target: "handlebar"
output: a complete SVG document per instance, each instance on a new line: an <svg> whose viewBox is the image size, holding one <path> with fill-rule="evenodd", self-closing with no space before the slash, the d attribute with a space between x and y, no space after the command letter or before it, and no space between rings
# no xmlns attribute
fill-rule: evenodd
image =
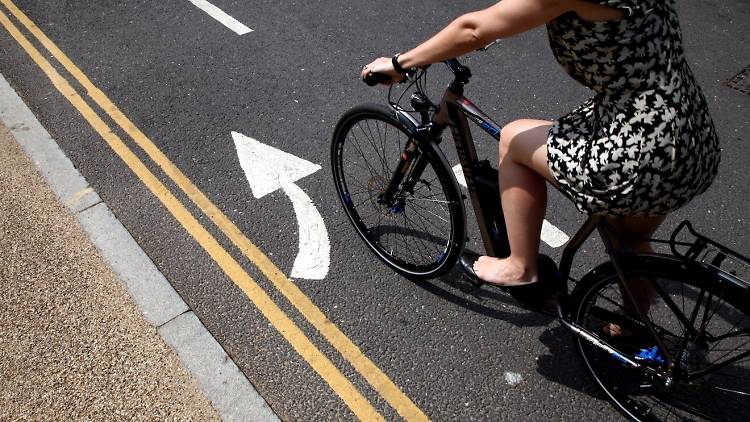
<svg viewBox="0 0 750 422"><path fill-rule="evenodd" d="M367 85L372 87L381 83L387 82L390 80L390 76L386 74L370 72L366 74L363 80Z"/></svg>
<svg viewBox="0 0 750 422"><path fill-rule="evenodd" d="M455 76L457 81L463 83L468 83L469 79L471 76L471 72L469 68L461 64L455 57L444 62ZM364 76L363 81L369 86L373 86L390 81L390 76L382 73L370 72Z"/></svg>
<svg viewBox="0 0 750 422"><path fill-rule="evenodd" d="M463 83L467 83L471 77L471 72L469 68L463 65L455 58L444 61L445 63L454 75L457 81Z"/></svg>

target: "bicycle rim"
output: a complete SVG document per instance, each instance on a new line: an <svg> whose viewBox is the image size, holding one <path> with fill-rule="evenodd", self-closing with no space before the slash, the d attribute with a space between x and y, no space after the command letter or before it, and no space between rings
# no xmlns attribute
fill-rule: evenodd
<svg viewBox="0 0 750 422"><path fill-rule="evenodd" d="M713 420L732 421L746 420L750 410L750 319L747 293L719 279L706 279L701 276L704 272L674 271L643 270L624 270L629 284L656 285L665 295L657 294L658 299L648 307L647 316L677 367L671 383L662 378L647 375L643 370L627 368L606 352L578 339L579 352L591 374L613 403L627 416L634 420ZM576 307L576 323L596 334L621 353L640 361L662 373L666 373L666 354L656 346L656 342L642 323L633 314L631 305L627 311L616 274L612 272L596 281L582 296Z"/></svg>
<svg viewBox="0 0 750 422"><path fill-rule="evenodd" d="M403 184L399 185L394 200L386 204L379 201L393 175L400 158L409 139L409 134L390 114L378 109L363 108L342 118L334 136L332 150L332 166L339 196L349 219L365 242L383 261L400 273L413 278L431 278L449 270L455 263L462 246L463 234L463 207L455 182L433 149L420 150L427 164L411 190L403 190ZM407 172L404 181L412 174Z"/></svg>

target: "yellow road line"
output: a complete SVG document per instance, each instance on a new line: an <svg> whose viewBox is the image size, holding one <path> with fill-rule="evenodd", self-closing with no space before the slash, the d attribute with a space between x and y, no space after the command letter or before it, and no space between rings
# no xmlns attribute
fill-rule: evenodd
<svg viewBox="0 0 750 422"><path fill-rule="evenodd" d="M294 348L343 400L357 417L363 420L385 420L360 392L304 334L255 281L242 268L234 259L137 157L80 96L75 90L53 67L15 26L4 13L0 10L0 22L47 76L60 93L76 108L87 121L187 231L215 261L229 278L246 294L262 313Z"/></svg>
<svg viewBox="0 0 750 422"><path fill-rule="evenodd" d="M310 299L255 245L159 150L157 146L130 121L83 73L32 21L9 0L0 0L13 14L42 44L87 91L88 95L127 133L165 173L212 221L274 285L327 340L403 418L409 421L425 421L429 419L401 390L390 378L386 375L334 324L330 321Z"/></svg>

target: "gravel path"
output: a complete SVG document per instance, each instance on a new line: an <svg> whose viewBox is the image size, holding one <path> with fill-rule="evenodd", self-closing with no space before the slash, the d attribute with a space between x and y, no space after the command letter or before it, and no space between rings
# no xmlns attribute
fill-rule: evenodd
<svg viewBox="0 0 750 422"><path fill-rule="evenodd" d="M0 123L0 420L219 420L216 412L172 351L145 320L120 282L101 258L72 215L62 206L4 127Z"/></svg>

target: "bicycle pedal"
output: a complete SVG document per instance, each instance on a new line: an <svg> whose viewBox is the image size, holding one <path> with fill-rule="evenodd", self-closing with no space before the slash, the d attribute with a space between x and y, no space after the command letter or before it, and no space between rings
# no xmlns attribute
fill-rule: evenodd
<svg viewBox="0 0 750 422"><path fill-rule="evenodd" d="M480 288L485 285L499 289L513 298L524 308L535 311L539 311L547 308L555 297L565 289L565 285L558 280L559 277L556 264L551 258L545 255L539 255L539 281L531 284L518 286L500 286L485 282L478 277L474 271L473 265L480 255L475 253L465 252L459 259L464 274L468 280L476 288Z"/></svg>

